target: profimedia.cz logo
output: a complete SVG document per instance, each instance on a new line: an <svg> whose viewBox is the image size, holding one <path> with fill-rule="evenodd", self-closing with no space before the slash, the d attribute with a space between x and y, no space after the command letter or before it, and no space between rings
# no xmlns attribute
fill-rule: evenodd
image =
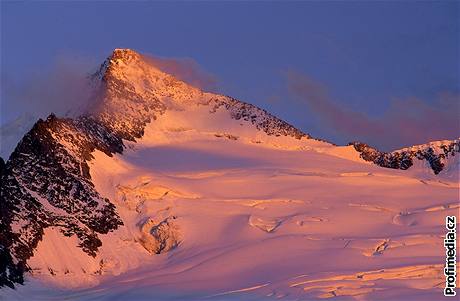
<svg viewBox="0 0 460 301"><path fill-rule="evenodd" d="M446 226L447 232L445 236L444 245L446 252L446 260L444 272L445 276L445 281L444 296L455 296L456 294L455 287L456 289L456 216L446 216Z"/></svg>

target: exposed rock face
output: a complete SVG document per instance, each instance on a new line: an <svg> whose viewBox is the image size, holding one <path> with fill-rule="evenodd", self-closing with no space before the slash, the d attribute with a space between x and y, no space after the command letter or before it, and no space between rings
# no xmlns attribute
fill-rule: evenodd
<svg viewBox="0 0 460 301"><path fill-rule="evenodd" d="M212 106L211 112L216 112L218 108L223 107L229 111L232 118L236 120L241 120L250 121L258 129L263 131L269 135L280 136L291 136L300 139L303 137L311 138L309 135L304 133L283 120L277 118L266 111L255 106L235 99L230 97L227 97L223 99L216 98L209 101Z"/></svg>
<svg viewBox="0 0 460 301"><path fill-rule="evenodd" d="M353 142L348 145L353 145L356 150L361 153L360 157L367 161L372 162L382 167L405 170L409 168L414 164L414 160L426 160L435 174L439 174L444 168L445 164L445 160L452 156L454 156L460 152L460 140L454 140L452 141L442 141L432 142L427 144L415 146L387 153L386 152L382 152L364 143L358 142Z"/></svg>
<svg viewBox="0 0 460 301"><path fill-rule="evenodd" d="M94 256L101 244L97 233L105 234L123 224L117 213L113 204L108 200L101 197L92 184L87 161L91 160L93 151L97 149L109 155L115 152L121 152L123 148L121 139L113 135L102 125L91 118L83 117L76 120L58 118L51 114L46 121L39 120L31 130L20 142L2 170L0 194L0 243L2 262L0 269L0 284L12 286L14 282L22 283L22 272L28 269L26 261L33 255L33 251L42 237L44 228L52 226L58 227L65 236L77 235L81 247L89 256Z"/></svg>
<svg viewBox="0 0 460 301"><path fill-rule="evenodd" d="M141 231L142 235L141 239L141 243L148 252L158 254L169 251L179 245L180 241L180 235L179 228L174 221L176 218L175 216L171 216L157 223L154 218L149 218L141 227Z"/></svg>

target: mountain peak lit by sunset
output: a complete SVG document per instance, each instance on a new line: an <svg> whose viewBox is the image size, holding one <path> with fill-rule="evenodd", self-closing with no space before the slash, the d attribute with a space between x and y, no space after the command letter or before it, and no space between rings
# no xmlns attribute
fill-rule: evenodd
<svg viewBox="0 0 460 301"><path fill-rule="evenodd" d="M169 41L140 33L144 30L139 20L122 22L130 31L126 36L117 19L100 39L117 36L119 48L107 51L104 58L84 63L66 56L56 70L24 87L24 94L7 92L9 102L25 98L44 104L36 112L24 104L19 115L8 109L5 114L14 118L1 127L0 190L0 300L209 300L214 301L329 300L441 300L456 290L455 228L459 207L460 139L451 122L453 113L441 106L435 110L420 100L393 102L402 109L409 103L415 110L391 112L375 117L352 104L338 104L335 94L314 77L286 68L287 87L276 97L293 97L294 102L275 100L269 105L262 105L248 96L232 95L218 76L212 75L194 60L171 51L171 57L153 55L129 41L150 39L159 45ZM323 119L343 133L357 133L352 138L346 135L337 141L333 135L319 135L316 127L299 126L292 112L304 99L309 107L308 117ZM242 77L253 68L264 68L239 57L237 48L232 55L240 60L236 65L227 53L227 68L235 68ZM184 23L177 15L166 26L179 26L183 30L197 28L205 35L213 26L223 29L219 22L209 22L204 29L197 23ZM320 3L267 3L256 4L261 7L314 7ZM249 78L253 85L276 90L262 75ZM456 101L455 91L444 94L438 91L443 105L449 106ZM236 26L214 36L218 42L220 35L245 34ZM394 148L380 147L376 140L389 147L393 131L399 131ZM429 116L432 128L421 128L420 116ZM190 37L179 44L187 50L198 41ZM177 4L177 8L210 5L197 2ZM285 44L284 60L289 61L289 44ZM414 134L420 143L403 139ZM268 47L262 58L275 50ZM272 31L279 44L284 40ZM295 9L289 12L295 22ZM206 52L207 43L199 48ZM288 36L290 31L278 28ZM428 134L417 136L424 129Z"/></svg>

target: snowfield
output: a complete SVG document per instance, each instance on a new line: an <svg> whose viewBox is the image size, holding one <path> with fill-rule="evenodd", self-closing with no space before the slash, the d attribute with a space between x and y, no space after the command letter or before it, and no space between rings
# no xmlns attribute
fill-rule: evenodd
<svg viewBox="0 0 460 301"><path fill-rule="evenodd" d="M24 286L18 285L16 290L5 288L0 289L0 300L239 300L244 301L259 300L443 300L445 250L443 244L446 215L459 215L459 189L458 172L443 171L436 177L422 160L409 170L386 169L362 160L352 146L338 146L306 137L274 136L258 129L249 121L231 118L230 112L222 106L210 115L210 107L197 100L193 104L170 101L165 112L145 127L144 136L135 142L125 141L125 152L111 156L96 150L89 164L92 182L99 193L113 203L124 224L119 229L101 236L102 246L94 258L80 250L76 237L65 237L54 227L48 228L28 264L33 269ZM459 155L449 158L449 165L458 169Z"/></svg>
<svg viewBox="0 0 460 301"><path fill-rule="evenodd" d="M97 257L93 259L76 247L77 241L49 228L29 264L36 271L25 287L19 287L18 294L7 291L6 300L18 298L32 290L36 300L89 300L308 300L328 298L374 300L431 300L442 299L444 251L442 243L445 216L458 213L458 182L440 181L435 177L421 179L412 177L410 171L384 169L350 156L348 147L338 148L315 140L271 137L257 132L239 131L237 122L227 127L221 123L222 117L215 114L215 123L200 124L201 107L188 112L180 111L166 114L147 127L145 136L137 143L130 143L125 154L110 157L98 151L90 165L93 182L104 197L114 200L125 226L103 237L103 245ZM160 221L173 216L179 244L169 252L160 255L150 254L140 242L142 238L141 223L150 218ZM37 280L43 281L49 288L40 287ZM238 137L235 141L224 135Z"/></svg>

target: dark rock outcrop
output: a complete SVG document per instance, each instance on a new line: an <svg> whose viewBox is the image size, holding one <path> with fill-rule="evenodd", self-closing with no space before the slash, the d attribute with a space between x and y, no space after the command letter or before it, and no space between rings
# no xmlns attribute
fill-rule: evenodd
<svg viewBox="0 0 460 301"><path fill-rule="evenodd" d="M460 151L460 140L454 140L444 143L431 143L424 145L416 146L391 152L382 152L364 143L358 142L352 142L348 145L353 145L356 151L360 153L361 158L367 161L372 162L379 166L388 168L406 170L410 168L414 164L414 160L423 160L427 161L434 174L439 174L444 168L444 160L459 153Z"/></svg>
<svg viewBox="0 0 460 301"><path fill-rule="evenodd" d="M98 233L105 234L123 224L112 203L98 194L92 182L87 162L92 159L91 153L97 149L109 155L121 152L123 148L122 139L109 132L107 128L90 117L82 117L78 119L62 119L51 114L45 121L39 120L31 130L25 135L1 170L0 209L0 286L23 282L22 273L28 269L26 262L33 255L33 251L42 238L45 227L58 227L65 236L77 235L80 246L89 256L94 256L101 245Z"/></svg>

